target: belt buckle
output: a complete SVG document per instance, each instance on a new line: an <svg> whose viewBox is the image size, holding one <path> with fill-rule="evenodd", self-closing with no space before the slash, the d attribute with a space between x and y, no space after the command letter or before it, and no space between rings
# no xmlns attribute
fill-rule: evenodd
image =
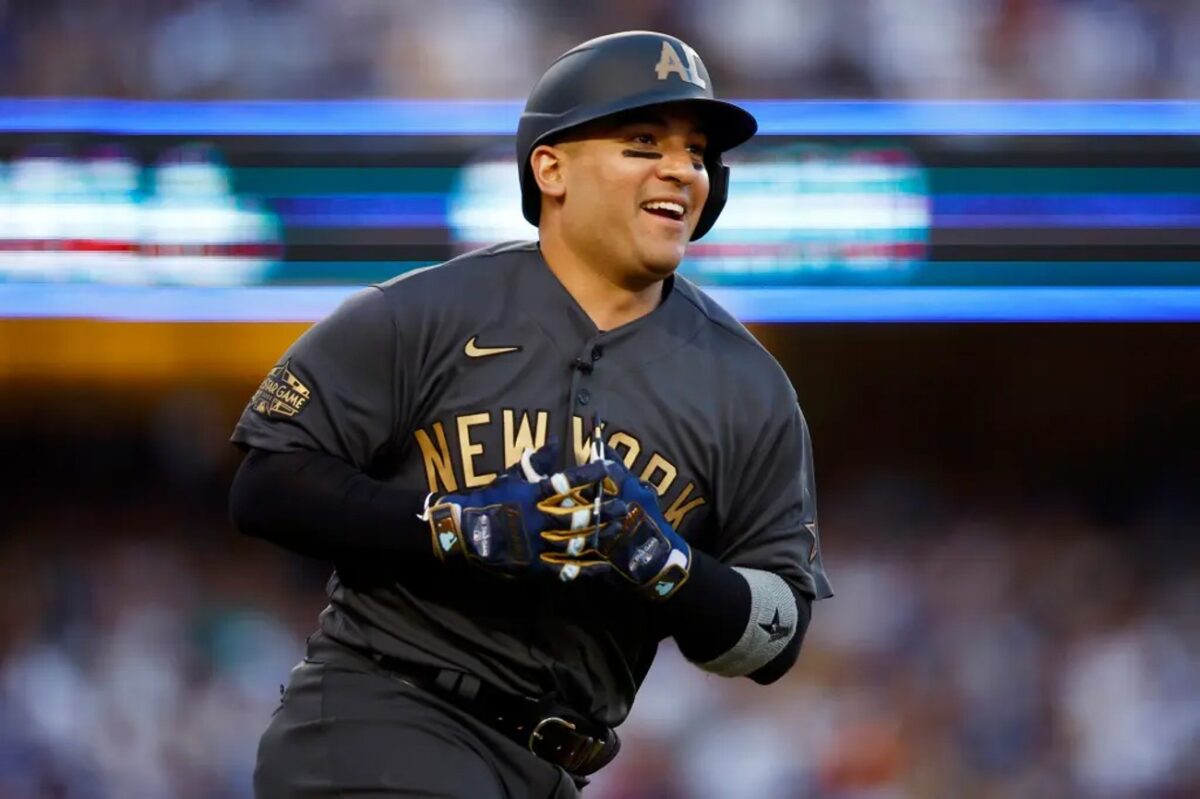
<svg viewBox="0 0 1200 799"><path fill-rule="evenodd" d="M561 717L551 716L539 721L529 736L528 748L535 756L560 766L570 773L577 775L587 775L611 761L618 747L608 747L607 738L598 738L578 730L577 725ZM609 751L609 756L598 761L598 756ZM547 751L540 751L544 746L548 747Z"/></svg>
<svg viewBox="0 0 1200 799"><path fill-rule="evenodd" d="M573 773L580 768L591 755L593 739L577 732L576 724L558 716L550 716L539 721L530 734L528 744L529 751L539 758L555 764Z"/></svg>
<svg viewBox="0 0 1200 799"><path fill-rule="evenodd" d="M539 721L530 734L528 744L529 750L536 755L538 753L536 747L537 742L543 740L545 736L542 730L548 725L559 724L568 731L573 732L576 730L576 725L560 717L552 716L543 719Z"/></svg>

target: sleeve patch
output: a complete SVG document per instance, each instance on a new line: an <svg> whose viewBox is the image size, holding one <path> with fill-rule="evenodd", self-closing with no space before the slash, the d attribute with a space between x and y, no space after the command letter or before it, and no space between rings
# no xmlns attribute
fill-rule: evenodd
<svg viewBox="0 0 1200 799"><path fill-rule="evenodd" d="M259 386L251 400L251 408L257 413L267 418L294 417L301 413L308 403L311 395L310 389L302 382L290 368L290 359L273 368Z"/></svg>

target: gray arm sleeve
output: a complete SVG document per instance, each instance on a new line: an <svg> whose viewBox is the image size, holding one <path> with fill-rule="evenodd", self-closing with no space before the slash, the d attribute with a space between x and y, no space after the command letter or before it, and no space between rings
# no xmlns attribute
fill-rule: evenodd
<svg viewBox="0 0 1200 799"><path fill-rule="evenodd" d="M785 649L797 631L798 614L795 595L784 579L772 573L755 569L734 567L749 585L751 594L751 610L746 628L737 643L725 653L713 660L698 664L701 669L726 677L735 677L747 675L766 665Z"/></svg>

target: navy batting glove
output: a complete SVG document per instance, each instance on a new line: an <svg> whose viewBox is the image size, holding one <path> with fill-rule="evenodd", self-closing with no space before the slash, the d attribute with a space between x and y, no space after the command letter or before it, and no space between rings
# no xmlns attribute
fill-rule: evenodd
<svg viewBox="0 0 1200 799"><path fill-rule="evenodd" d="M539 555L542 561L558 569L561 579L572 580L582 573L605 573L618 575L652 599L666 599L673 595L688 578L691 562L691 548L663 517L655 489L632 474L613 450L606 447L601 459L564 473L568 481L582 486L583 498L589 498L590 524L584 529L542 531L541 538L556 548ZM600 485L591 490L584 485L593 472L579 473L597 463L603 464L604 476Z"/></svg>
<svg viewBox="0 0 1200 799"><path fill-rule="evenodd" d="M461 558L470 564L505 577L516 577L541 566L538 556L543 548L540 533L546 530L586 524L590 515L582 506L585 501L576 486L562 473L546 475L558 458L558 444L554 438L547 445L535 452L527 450L519 462L487 486L476 491L446 494L430 502L422 517L430 524L434 552L441 561L448 562ZM594 484L603 469L592 468L589 484ZM589 471L578 474L577 479L588 479Z"/></svg>

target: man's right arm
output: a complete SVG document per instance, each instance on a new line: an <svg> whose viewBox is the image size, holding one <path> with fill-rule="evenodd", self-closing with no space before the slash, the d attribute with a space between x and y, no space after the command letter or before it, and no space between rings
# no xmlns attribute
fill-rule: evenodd
<svg viewBox="0 0 1200 799"><path fill-rule="evenodd" d="M436 561L430 542L428 523L420 518L426 494L404 489L372 478L344 460L327 453L307 449L277 453L250 447L231 485L229 503L230 519L240 532L269 541L300 554L327 560L350 556L387 555L399 559L427 558L431 564Z"/></svg>
<svg viewBox="0 0 1200 799"><path fill-rule="evenodd" d="M247 453L230 489L230 517L238 530L304 554L328 560L374 557L381 562L463 561L510 577L537 563L538 532L549 522L542 508L553 507L563 489L531 466L539 454L530 452L529 472L506 474L495 482L470 493L445 495L427 509L427 493L372 478L372 465L395 447L397 437L405 429L420 366L410 360L388 295L376 287L354 293L332 313L303 334L262 381L234 430L231 440ZM479 523L467 537L459 527L460 513L465 523Z"/></svg>
<svg viewBox="0 0 1200 799"><path fill-rule="evenodd" d="M230 517L238 530L304 554L332 561L342 556L388 553L432 558L428 526L418 518L425 496L369 477L369 467L404 428L404 384L411 367L403 362L398 323L390 300L380 288L367 288L352 295L328 316L306 331L288 350L262 382L238 422L231 439L247 454L232 483L229 501Z"/></svg>

